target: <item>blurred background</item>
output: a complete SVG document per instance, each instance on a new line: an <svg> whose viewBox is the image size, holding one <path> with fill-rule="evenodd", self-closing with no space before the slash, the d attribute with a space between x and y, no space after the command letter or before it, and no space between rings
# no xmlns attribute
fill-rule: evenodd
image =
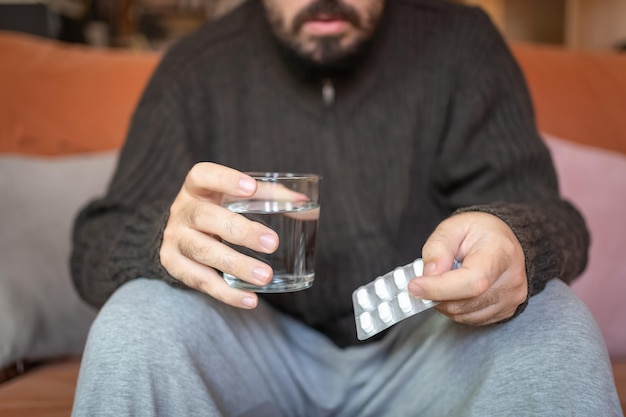
<svg viewBox="0 0 626 417"><path fill-rule="evenodd" d="M116 47L146 50L162 50L206 21L223 15L244 0L82 0L12 1L0 0L0 29L25 32L69 42L82 43L102 47ZM601 51L626 49L626 0L455 0L459 2L481 6L486 10L508 40L560 45L568 49Z"/></svg>
<svg viewBox="0 0 626 417"><path fill-rule="evenodd" d="M18 31L69 42L87 44L100 47L115 47L151 50L162 50L203 23L225 13L243 1L241 0L50 0L36 1L28 0L14 1L0 0L0 30Z"/></svg>

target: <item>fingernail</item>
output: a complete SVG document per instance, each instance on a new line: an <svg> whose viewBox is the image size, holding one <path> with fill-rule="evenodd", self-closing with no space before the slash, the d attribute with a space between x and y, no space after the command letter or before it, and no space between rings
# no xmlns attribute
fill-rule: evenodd
<svg viewBox="0 0 626 417"><path fill-rule="evenodd" d="M251 309L256 307L257 303L256 298L254 297L249 297L249 296L241 299L241 303L244 307L249 308Z"/></svg>
<svg viewBox="0 0 626 417"><path fill-rule="evenodd" d="M241 190L249 194L253 193L255 189L256 185L256 183L253 179L249 178L243 178L239 180L239 186Z"/></svg>
<svg viewBox="0 0 626 417"><path fill-rule="evenodd" d="M252 274L260 285L265 285L270 277L270 272L264 267L257 267L252 270Z"/></svg>
<svg viewBox="0 0 626 417"><path fill-rule="evenodd" d="M275 236L270 234L265 234L260 237L259 241L261 245L265 250L270 251L274 251L277 245L277 240Z"/></svg>
<svg viewBox="0 0 626 417"><path fill-rule="evenodd" d="M433 262L426 264L424 268L424 275L429 275L434 274L437 268L437 267L436 263L431 263Z"/></svg>

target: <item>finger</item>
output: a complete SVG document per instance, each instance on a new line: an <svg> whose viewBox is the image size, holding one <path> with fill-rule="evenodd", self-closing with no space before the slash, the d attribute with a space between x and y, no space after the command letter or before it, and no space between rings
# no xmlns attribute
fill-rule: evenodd
<svg viewBox="0 0 626 417"><path fill-rule="evenodd" d="M410 293L419 298L427 299L437 301L463 300L481 296L487 292L499 275L484 273L482 268L472 268L464 264L461 268L447 271L440 275L434 276L426 276L418 277L409 282L408 289Z"/></svg>
<svg viewBox="0 0 626 417"><path fill-rule="evenodd" d="M255 293L240 290L230 287L219 273L214 269L198 263L180 254L178 254L172 264L175 265L172 269L167 271L174 277L189 287L205 293L214 298L224 303L238 308L253 309L258 305L258 297Z"/></svg>
<svg viewBox="0 0 626 417"><path fill-rule="evenodd" d="M257 188L257 182L249 176L237 170L218 164L207 162L202 162L194 165L187 175L184 186L189 193L198 197L213 198L216 193L226 194L240 197L249 196L255 193Z"/></svg>
<svg viewBox="0 0 626 417"><path fill-rule="evenodd" d="M210 235L214 235L233 244L247 247L257 252L270 253L274 252L278 248L279 240L277 233L268 227L260 223L252 221L240 214L231 211L223 207L212 204L197 204L187 208L184 213L184 221L189 228Z"/></svg>
<svg viewBox="0 0 626 417"><path fill-rule="evenodd" d="M476 297L465 299L446 301L441 303L441 310L452 316L457 316L477 312L498 304L499 304L504 295L502 290L493 286L488 291L481 295Z"/></svg>
<svg viewBox="0 0 626 417"><path fill-rule="evenodd" d="M436 309L441 313L457 323L474 326L479 326L491 324L499 322L511 317L512 313L508 315L503 311L500 310L498 305L496 304L489 305L484 308L466 312L453 313L448 309L449 305L447 301L436 306Z"/></svg>
<svg viewBox="0 0 626 417"><path fill-rule="evenodd" d="M422 258L424 262L424 275L439 275L449 270L453 264L455 258L462 261L462 255L457 255L464 238L464 229L461 225L455 226L454 218L451 218L446 221L442 222L429 237L422 249Z"/></svg>
<svg viewBox="0 0 626 417"><path fill-rule="evenodd" d="M285 216L295 219L303 221L307 221L318 220L320 215L320 206L313 209L309 209L301 211L289 212L285 213Z"/></svg>
<svg viewBox="0 0 626 417"><path fill-rule="evenodd" d="M258 181L258 187L254 197L260 200L280 201L299 202L304 202L310 200L308 196L302 193L290 189L281 183L270 181Z"/></svg>
<svg viewBox="0 0 626 417"><path fill-rule="evenodd" d="M259 181L257 191L253 197L256 200L267 200L273 202L283 202L295 204L294 211L287 210L284 215L288 217L304 221L319 220L320 209L317 207L310 209L302 204L310 201L310 198L304 194L290 189L280 183Z"/></svg>
<svg viewBox="0 0 626 417"><path fill-rule="evenodd" d="M178 249L183 256L200 264L208 266L237 277L252 284L261 286L266 285L270 282L273 274L272 268L261 260L243 254L215 239L198 232L188 235L188 238L179 242ZM248 255L254 255L252 251Z"/></svg>
<svg viewBox="0 0 626 417"><path fill-rule="evenodd" d="M438 305L438 309L444 314L456 321L463 323L476 325L493 323L507 319L514 315L518 307L525 299L525 295L518 296L514 290L516 286L510 287L508 283L499 281L483 295L469 299L449 301L443 302Z"/></svg>

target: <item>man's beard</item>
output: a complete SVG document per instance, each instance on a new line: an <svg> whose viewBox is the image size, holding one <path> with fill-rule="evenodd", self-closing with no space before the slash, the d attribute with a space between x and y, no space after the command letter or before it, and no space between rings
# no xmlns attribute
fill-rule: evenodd
<svg viewBox="0 0 626 417"><path fill-rule="evenodd" d="M359 60L368 45L377 24L380 14L373 11L367 17L365 23L354 8L340 0L317 0L302 10L295 16L292 24L288 28L278 12L268 8L267 12L270 24L279 42L286 48L289 53L306 66L325 72L342 71L352 68ZM313 48L307 48L303 41L297 38L303 25L307 22L322 14L331 16L335 18L345 20L361 33L348 45L342 45L343 36L320 36L308 41L313 44Z"/></svg>
<svg viewBox="0 0 626 417"><path fill-rule="evenodd" d="M322 59L313 59L310 53L304 52L299 49L294 47L278 38L279 45L287 57L311 75L316 74L323 77L336 75L347 74L359 64L366 55L366 53L369 49L370 40L366 39L348 48L342 48L335 39L323 38L318 40L317 47L320 51Z"/></svg>

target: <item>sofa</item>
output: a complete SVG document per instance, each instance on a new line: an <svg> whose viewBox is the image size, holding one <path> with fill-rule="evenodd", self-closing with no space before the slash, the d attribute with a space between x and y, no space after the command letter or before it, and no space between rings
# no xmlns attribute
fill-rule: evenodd
<svg viewBox="0 0 626 417"><path fill-rule="evenodd" d="M81 302L71 286L68 264L72 220L81 206L104 191L115 164L134 107L160 57L157 53L88 48L9 32L0 32L0 259L0 416L69 416L86 333L97 311ZM578 53L554 47L518 43L510 45L526 76L536 111L538 126L553 155L564 197L572 201L584 214L593 237L588 268L572 286L593 313L605 338L623 408L626 404L626 263L622 252L626 246L626 222L622 215L626 192L626 55Z"/></svg>

